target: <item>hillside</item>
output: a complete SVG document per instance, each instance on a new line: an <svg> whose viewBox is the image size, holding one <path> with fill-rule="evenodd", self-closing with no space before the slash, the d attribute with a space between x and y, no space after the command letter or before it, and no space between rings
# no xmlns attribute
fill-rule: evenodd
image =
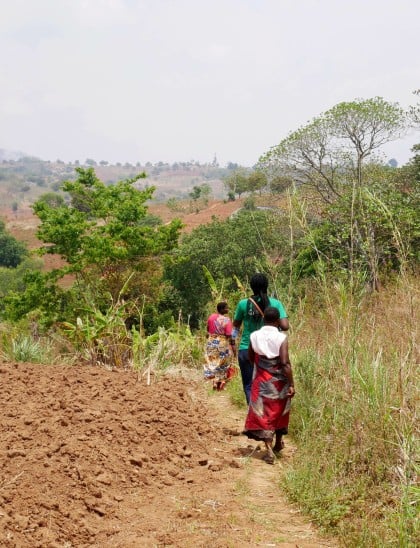
<svg viewBox="0 0 420 548"><path fill-rule="evenodd" d="M231 168L223 168L216 165L201 165L197 163L175 163L170 165L160 162L154 165L150 163L144 165L138 164L110 165L106 162L97 163L92 161L88 164L56 162L43 161L37 158L27 157L16 160L9 157L5 159L0 157L0 202L3 207L10 207L16 210L24 208L35 201L42 193L59 191L61 183L66 180L71 180L76 178L76 167L93 167L98 177L106 184L111 184L118 181L132 178L140 173L146 172L147 178L136 183L138 188L155 186L154 202L166 202L169 198L187 199L194 186L208 185L211 197L218 199L224 198L226 194L223 184L223 178L231 173Z"/></svg>
<svg viewBox="0 0 420 548"><path fill-rule="evenodd" d="M154 215L159 216L163 222L167 222L176 217L181 219L184 224L184 232L189 232L201 224L205 224L212 221L213 216L223 220L228 217L242 206L243 200L237 200L233 202L225 202L221 200L210 200L208 204L197 212L190 212L189 202L185 202L185 211L173 211L166 204L160 203L151 203L149 207L149 212ZM0 218L5 220L7 230L17 239L25 243L32 252L41 246L41 242L36 237L36 231L39 221L28 204L26 204L14 212L10 207L0 208ZM62 264L60 258L54 255L46 255L42 256L47 271L58 267Z"/></svg>
<svg viewBox="0 0 420 548"><path fill-rule="evenodd" d="M164 223L176 218L181 219L185 226L184 230L188 232L200 225L211 222L212 218L226 219L233 213L242 207L243 200L228 201L218 200L210 200L207 205L201 205L197 211L190 211L189 202L184 202L185 206L183 210L172 211L165 203L149 203L149 213L160 217ZM19 240L25 242L31 250L39 247L39 242L36 238L35 233L38 223L38 219L33 213L30 205L26 204L15 212L9 207L4 207L0 208L0 218L5 220L8 231Z"/></svg>

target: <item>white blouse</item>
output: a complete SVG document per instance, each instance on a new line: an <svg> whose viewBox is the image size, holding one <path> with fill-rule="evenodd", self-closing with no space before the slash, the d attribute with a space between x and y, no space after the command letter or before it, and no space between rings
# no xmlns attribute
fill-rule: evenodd
<svg viewBox="0 0 420 548"><path fill-rule="evenodd" d="M267 325L252 333L250 337L250 341L253 349L256 353L265 356L270 359L279 356L280 347L287 337L286 334L278 330L277 327Z"/></svg>

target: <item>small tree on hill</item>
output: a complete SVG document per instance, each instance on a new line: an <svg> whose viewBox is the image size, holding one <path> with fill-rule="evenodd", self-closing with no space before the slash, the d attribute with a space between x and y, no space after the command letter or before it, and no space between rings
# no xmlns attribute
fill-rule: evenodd
<svg viewBox="0 0 420 548"><path fill-rule="evenodd" d="M28 250L24 244L18 241L11 235L7 233L4 222L0 220L0 267L5 267L14 268L18 266L28 254Z"/></svg>
<svg viewBox="0 0 420 548"><path fill-rule="evenodd" d="M240 198L243 193L248 191L249 189L248 179L246 171L243 169L237 169L230 175L225 178L223 182L226 189L229 195L236 195Z"/></svg>

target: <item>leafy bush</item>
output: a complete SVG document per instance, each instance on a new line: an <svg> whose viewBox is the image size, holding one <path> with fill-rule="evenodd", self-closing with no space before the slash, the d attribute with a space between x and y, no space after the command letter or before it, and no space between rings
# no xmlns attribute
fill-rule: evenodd
<svg viewBox="0 0 420 548"><path fill-rule="evenodd" d="M214 219L210 224L201 226L184 236L179 246L166 261L165 270L165 279L172 287L174 314L181 308L183 313L191 316L191 325L197 327L207 304L211 299L211 291L203 267L210 272L216 282L224 287L226 293L237 291L236 278L246 280L257 270L267 270L271 255L281 256L287 248L287 227L281 214L263 211L242 211L233 217L224 221Z"/></svg>
<svg viewBox="0 0 420 548"><path fill-rule="evenodd" d="M16 268L21 263L24 258L28 256L28 251L26 247L23 243L18 241L11 235L6 232L4 222L0 220L0 267Z"/></svg>

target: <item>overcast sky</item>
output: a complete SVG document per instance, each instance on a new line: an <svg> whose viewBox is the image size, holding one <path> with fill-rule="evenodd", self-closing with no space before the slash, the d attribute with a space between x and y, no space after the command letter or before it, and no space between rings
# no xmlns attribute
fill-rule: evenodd
<svg viewBox="0 0 420 548"><path fill-rule="evenodd" d="M405 108L417 101L412 92L420 87L420 0L0 0L0 148L23 151L46 160L83 161L87 158L117 162L197 161L212 162L215 153L221 166L230 161L251 167L270 147L279 143L287 134L341 101L380 96ZM407 139L388 145L385 154L404 164L412 155L410 149L420 136L411 134Z"/></svg>

